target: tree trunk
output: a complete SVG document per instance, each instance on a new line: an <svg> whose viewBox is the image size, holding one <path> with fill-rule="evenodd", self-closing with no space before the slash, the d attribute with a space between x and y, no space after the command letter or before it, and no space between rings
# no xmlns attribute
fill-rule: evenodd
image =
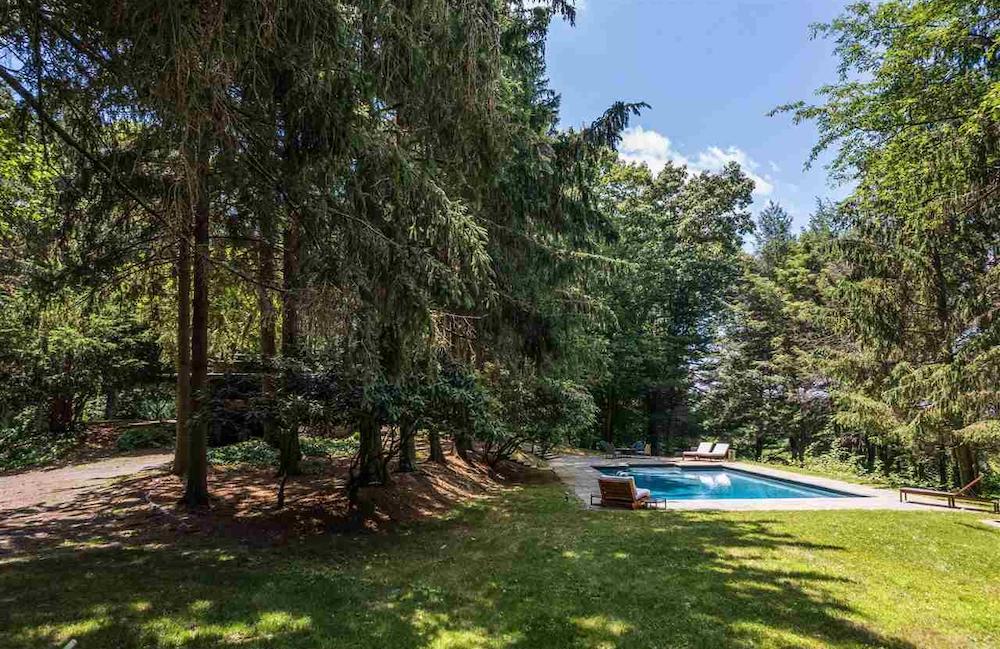
<svg viewBox="0 0 1000 649"><path fill-rule="evenodd" d="M762 431L758 431L754 439L754 459L757 461L761 461L762 459L765 442L765 437Z"/></svg>
<svg viewBox="0 0 1000 649"><path fill-rule="evenodd" d="M114 420L117 409L117 390L114 388L108 388L105 393L105 397L104 418L107 420Z"/></svg>
<svg viewBox="0 0 1000 649"><path fill-rule="evenodd" d="M277 351L276 336L276 315L269 287L273 285L275 277L275 260L268 226L264 223L260 231L260 241L258 245L258 269L257 296L260 315L260 352L264 373L261 379L261 392L267 411L264 417L264 431L265 439L277 448L279 456L278 474L284 478L300 473L301 452L298 435L298 421L276 421L274 412L276 391L274 373L274 359ZM287 350L294 351L295 343L293 334ZM283 506L283 497L279 497L279 507Z"/></svg>
<svg viewBox="0 0 1000 649"><path fill-rule="evenodd" d="M470 435L467 432L463 431L456 434L454 440L454 447L459 457L466 461L470 461L469 453L473 450L473 442Z"/></svg>
<svg viewBox="0 0 1000 649"><path fill-rule="evenodd" d="M398 472L414 472L416 469L416 445L417 427L416 423L405 419L400 426L400 455L398 467Z"/></svg>
<svg viewBox="0 0 1000 649"><path fill-rule="evenodd" d="M298 289L300 264L301 230L300 216L294 210L290 215L289 222L284 232L283 253L283 280L282 313L282 355L287 358L297 358L299 354L298 327L299 303Z"/></svg>
<svg viewBox="0 0 1000 649"><path fill-rule="evenodd" d="M288 224L283 234L282 280L283 284L281 335L281 352L284 359L296 359L300 356L299 331L299 282L301 243L301 226L299 213L293 210L290 215ZM280 471L286 475L296 475L300 473L301 451L298 426L294 425L281 432L282 440L279 448L280 460Z"/></svg>
<svg viewBox="0 0 1000 649"><path fill-rule="evenodd" d="M72 428L74 420L74 402L73 395L67 391L67 387L70 383L70 377L73 371L71 354L67 353L63 358L62 367L62 380L57 392L51 398L49 404L48 431L56 433L63 433L68 431Z"/></svg>
<svg viewBox="0 0 1000 649"><path fill-rule="evenodd" d="M269 287L273 284L275 273L274 253L266 227L262 227L259 234L260 238L258 245L258 273L257 296L258 308L260 315L259 346L264 372L261 382L262 396L268 400L273 399L275 391L273 373L273 363L276 352L276 324L274 304L269 293Z"/></svg>
<svg viewBox="0 0 1000 649"><path fill-rule="evenodd" d="M175 475L183 475L187 472L189 447L188 431L191 395L191 259L187 223L189 219L184 217L178 242L177 275L177 321L176 325L177 343L175 405L176 414L175 451L172 470Z"/></svg>
<svg viewBox="0 0 1000 649"><path fill-rule="evenodd" d="M652 448L652 454L658 456L662 454L670 444L670 437L674 408L676 404L676 390L670 387L656 386L648 389L646 397L648 418L647 439Z"/></svg>
<svg viewBox="0 0 1000 649"><path fill-rule="evenodd" d="M615 401L610 395L606 395L603 400L603 404L601 420L602 431L601 435L602 439L612 445L614 435L613 424L615 409Z"/></svg>
<svg viewBox="0 0 1000 649"><path fill-rule="evenodd" d="M436 463L442 464L446 463L446 459L440 437L440 434L434 429L428 431L429 449L429 459Z"/></svg>
<svg viewBox="0 0 1000 649"><path fill-rule="evenodd" d="M959 486L964 486L975 479L977 471L975 464L975 455L971 447L967 444L958 444L954 449L954 454L958 470Z"/></svg>
<svg viewBox="0 0 1000 649"><path fill-rule="evenodd" d="M208 504L207 472L208 392L207 378L209 342L208 322L209 318L209 244L210 206L208 182L209 152L203 137L200 141L194 171L194 236L192 324L191 329L191 413L193 418L188 427L189 447L188 470L186 476L186 485L183 501L190 507L201 507Z"/></svg>
<svg viewBox="0 0 1000 649"><path fill-rule="evenodd" d="M358 471L355 481L360 486L370 485L378 481L380 476L381 434L381 427L374 414L368 413L359 421L359 432Z"/></svg>

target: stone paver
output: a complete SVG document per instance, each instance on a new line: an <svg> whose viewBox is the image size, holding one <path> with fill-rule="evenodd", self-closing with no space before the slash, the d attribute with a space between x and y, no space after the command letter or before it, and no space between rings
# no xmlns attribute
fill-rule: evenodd
<svg viewBox="0 0 1000 649"><path fill-rule="evenodd" d="M944 507L913 502L900 502L897 490L881 489L825 478L810 476L736 462L699 462L685 461L675 458L645 457L610 459L595 455L565 455L551 460L550 465L563 482L590 508L590 494L599 494L597 482L599 472L593 467L600 466L656 465L728 467L764 476L768 476L851 494L851 497L776 499L671 500L666 502L666 509L701 510L827 510L842 509L963 511Z"/></svg>

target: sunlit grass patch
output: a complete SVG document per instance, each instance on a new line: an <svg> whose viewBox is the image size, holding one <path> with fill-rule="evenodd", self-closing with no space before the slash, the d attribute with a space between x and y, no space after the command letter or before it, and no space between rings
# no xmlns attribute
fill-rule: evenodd
<svg viewBox="0 0 1000 649"><path fill-rule="evenodd" d="M95 544L69 552L19 557L0 565L0 637L14 649L27 649L77 638L83 648L196 647L429 647L456 648L573 647L885 647L890 649L1000 647L1000 623L995 614L1000 572L1000 531L982 526L972 515L928 512L586 512L564 498L559 485L533 486L454 513L451 519L411 526L392 534L326 537L274 548L245 547L229 540L180 538L175 545L120 547Z"/></svg>

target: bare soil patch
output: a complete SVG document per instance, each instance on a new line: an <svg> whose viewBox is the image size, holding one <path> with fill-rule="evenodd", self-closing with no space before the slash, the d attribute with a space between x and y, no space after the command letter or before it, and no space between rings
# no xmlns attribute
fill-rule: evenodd
<svg viewBox="0 0 1000 649"><path fill-rule="evenodd" d="M0 556L61 546L172 543L183 537L224 536L249 545L274 545L323 534L343 532L376 533L416 521L443 517L461 506L489 498L517 484L556 480L551 471L507 463L494 472L478 461L467 462L451 455L445 464L423 462L416 473L395 475L391 485L361 489L358 508L349 507L346 490L349 462L345 459L309 465L310 473L290 479L286 486L286 506L280 510L275 508L278 483L272 470L237 467L213 467L208 478L213 501L207 511L190 511L177 504L184 488L181 479L169 473L171 455L161 453L113 458L85 464L0 477Z"/></svg>

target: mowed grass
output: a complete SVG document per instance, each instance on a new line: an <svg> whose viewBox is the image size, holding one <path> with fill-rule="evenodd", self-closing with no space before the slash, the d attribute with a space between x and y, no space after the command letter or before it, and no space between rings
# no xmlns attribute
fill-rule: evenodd
<svg viewBox="0 0 1000 649"><path fill-rule="evenodd" d="M567 647L1000 647L1000 531L983 526L974 515L939 512L875 512L871 511L710 513L582 511L556 484L524 487L447 519L377 536L332 536L277 548L253 549L231 542L182 539L169 547L65 548L42 555L22 555L0 562L0 647L40 647L77 639L80 649L103 647L432 647L436 648Z"/></svg>

